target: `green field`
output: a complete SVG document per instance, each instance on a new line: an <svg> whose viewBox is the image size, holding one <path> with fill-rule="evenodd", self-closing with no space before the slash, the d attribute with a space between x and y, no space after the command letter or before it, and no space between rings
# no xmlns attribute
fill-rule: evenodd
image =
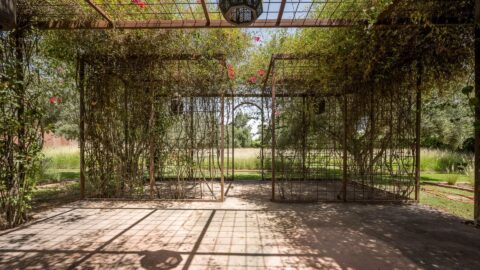
<svg viewBox="0 0 480 270"><path fill-rule="evenodd" d="M420 203L467 219L471 219L473 215L473 204L466 198L459 196L473 197L473 192L461 191L455 189L438 187L425 184L429 182L445 183L450 179L454 179L456 183L472 183L472 176L468 169L471 168L471 155L437 150L422 150L421 161L421 177L422 187L420 199ZM40 185L51 183L62 183L68 180L79 180L79 149L76 147L61 147L53 149L48 149L44 150L45 159L41 178L39 182ZM235 170L235 180L257 180L261 179L261 174L260 170L261 166L258 149L246 148L248 149L235 149ZM78 184L74 184L70 181L67 185L60 185L49 188L43 188L36 191L34 196L34 200L45 202L53 198L65 196L65 194L78 194ZM225 159L228 168L231 168L231 155ZM227 178L231 178L231 170L226 175ZM268 172L265 177L269 177Z"/></svg>

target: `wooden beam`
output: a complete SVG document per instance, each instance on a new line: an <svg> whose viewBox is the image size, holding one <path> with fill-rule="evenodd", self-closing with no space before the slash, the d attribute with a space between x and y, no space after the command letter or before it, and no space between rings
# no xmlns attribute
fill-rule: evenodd
<svg viewBox="0 0 480 270"><path fill-rule="evenodd" d="M282 20L285 7L286 3L286 0L282 0L279 11L276 23L277 27L278 26L281 24Z"/></svg>
<svg viewBox="0 0 480 270"><path fill-rule="evenodd" d="M205 18L205 26L210 26L210 20L207 5L206 7L206 3L205 0L201 0L201 3Z"/></svg>
<svg viewBox="0 0 480 270"><path fill-rule="evenodd" d="M87 3L98 13L108 22L109 26L108 28L113 27L114 25L114 23L112 19L107 15L105 11L98 6L91 0L86 0Z"/></svg>
<svg viewBox="0 0 480 270"><path fill-rule="evenodd" d="M364 25L365 21L361 20L357 21L350 20L330 19L317 20L313 19L283 19L277 26L277 20L270 19L266 20L259 20L248 26L239 27L231 24L224 20L210 20L209 25L207 20L159 20L137 21L115 21L115 28L120 29L166 29L189 28L285 28L308 27L350 27ZM51 29L107 29L111 27L109 22L100 20L94 21L61 20L59 21L41 21L36 23L35 26L40 29L46 30Z"/></svg>

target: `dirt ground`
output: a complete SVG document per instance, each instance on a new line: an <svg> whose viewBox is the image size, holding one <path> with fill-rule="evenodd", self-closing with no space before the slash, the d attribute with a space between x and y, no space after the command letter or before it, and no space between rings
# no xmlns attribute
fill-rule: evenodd
<svg viewBox="0 0 480 270"><path fill-rule="evenodd" d="M269 201L270 186L256 182L244 182L231 185L225 202L121 201L79 201L41 213L34 222L13 230L0 232L0 269L237 269L480 269L480 230L465 224L460 219L416 205L336 203L292 204L273 203Z"/></svg>

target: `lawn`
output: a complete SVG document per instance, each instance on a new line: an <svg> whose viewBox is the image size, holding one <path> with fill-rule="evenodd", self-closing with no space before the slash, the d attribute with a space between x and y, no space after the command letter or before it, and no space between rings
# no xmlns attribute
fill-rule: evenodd
<svg viewBox="0 0 480 270"><path fill-rule="evenodd" d="M462 191L450 188L446 188L423 184L421 188L420 197L420 203L466 219L472 219L473 215L474 208L473 201L473 192Z"/></svg>
<svg viewBox="0 0 480 270"><path fill-rule="evenodd" d="M473 200L469 200L468 197L473 197L473 192L461 191L455 189L438 187L426 184L429 182L445 182L454 177L458 183L467 183L471 182L471 176L465 173L457 172L460 167L465 167L465 163L471 161L471 156L465 154L453 153L436 150L422 150L421 169L422 169L421 178L422 186L420 199L420 203L467 219L471 219L473 215ZM79 151L77 147L59 147L57 148L44 150L45 161L42 176L39 182L40 187L35 193L33 197L36 203L42 205L50 201L63 201L68 198L76 198L78 193L79 165ZM235 180L261 180L259 149L235 149L235 169L240 171L235 171ZM231 156L225 159L231 167ZM226 177L228 180L231 176L229 171ZM266 172L267 179L271 176ZM47 184L58 183L58 185L49 185Z"/></svg>
<svg viewBox="0 0 480 270"><path fill-rule="evenodd" d="M455 173L449 174L445 173L425 172L421 172L421 175L420 180L423 182L446 182L450 179L449 178L453 176L458 178L458 183L469 183L471 179L467 175L459 173Z"/></svg>

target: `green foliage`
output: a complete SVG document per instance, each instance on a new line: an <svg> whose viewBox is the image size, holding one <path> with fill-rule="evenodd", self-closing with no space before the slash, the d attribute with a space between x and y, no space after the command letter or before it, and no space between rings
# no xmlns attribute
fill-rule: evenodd
<svg viewBox="0 0 480 270"><path fill-rule="evenodd" d="M40 81L38 74L42 71L42 67L37 65L36 45L38 40L38 34L30 31L26 28L8 33L0 32L0 227L12 227L25 222L28 218L27 211L30 207L31 195L40 170L40 166L42 142L42 132L46 129L42 124L42 120L45 113L44 109L45 99L44 93L39 90Z"/></svg>
<svg viewBox="0 0 480 270"><path fill-rule="evenodd" d="M472 165L472 155L456 152L443 150L439 150L423 149L421 153L421 164L420 169L423 171L451 172L464 172L466 167Z"/></svg>
<svg viewBox="0 0 480 270"><path fill-rule="evenodd" d="M235 115L234 136L234 147L238 148L242 148L251 147L252 145L252 140L251 129L248 125L248 121L250 120L247 114L242 113L238 113ZM231 130L231 124L230 124L226 126L227 131ZM229 138L228 139L227 137L226 144L230 146Z"/></svg>
<svg viewBox="0 0 480 270"><path fill-rule="evenodd" d="M454 185L458 182L459 178L459 175L457 174L448 174L448 176L446 180L449 185Z"/></svg>
<svg viewBox="0 0 480 270"><path fill-rule="evenodd" d="M470 147L469 139L473 137L473 113L469 106L469 98L455 89L446 89L442 92L438 91L431 91L424 100L422 116L422 137L421 144L423 147L448 149L453 151L460 150L471 151Z"/></svg>

